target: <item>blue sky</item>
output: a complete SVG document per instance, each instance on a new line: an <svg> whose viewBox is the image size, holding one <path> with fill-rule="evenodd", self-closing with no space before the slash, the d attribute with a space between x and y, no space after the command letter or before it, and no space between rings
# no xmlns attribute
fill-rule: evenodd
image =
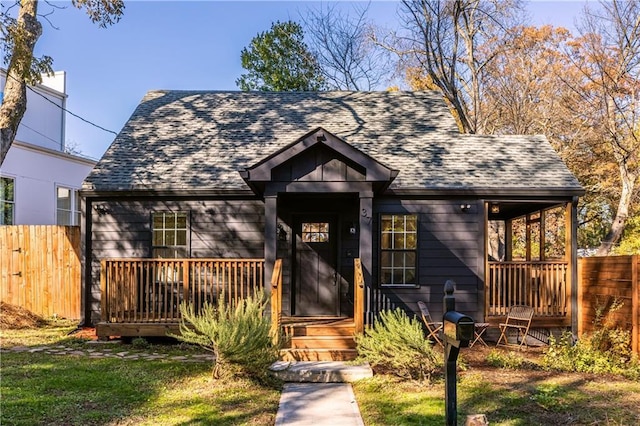
<svg viewBox="0 0 640 426"><path fill-rule="evenodd" d="M36 47L36 54L46 54L54 57L54 69L67 71L68 110L115 132L119 131L146 92L155 89L183 89L238 90L235 81L244 71L240 64L240 52L256 34L269 29L272 22L291 19L298 21L308 8L320 5L312 2L230 1L125 1L126 7L124 15L119 23L104 30L91 23L86 15L66 2L53 2L57 6L67 6L66 9L56 9L48 18L57 29L43 21L44 31ZM99 159L113 140L114 135L95 128L72 116L67 115L66 141L76 146L86 155ZM571 27L584 3L575 1L531 1L532 23L538 25L546 23ZM372 18L380 25L391 27L395 24L397 1L373 1L369 9ZM53 10L44 2L40 2L40 14Z"/></svg>

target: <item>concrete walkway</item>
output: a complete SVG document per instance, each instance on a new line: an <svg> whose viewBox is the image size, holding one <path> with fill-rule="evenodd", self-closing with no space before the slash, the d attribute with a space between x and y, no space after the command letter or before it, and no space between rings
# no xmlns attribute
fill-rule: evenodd
<svg viewBox="0 0 640 426"><path fill-rule="evenodd" d="M275 422L275 426L306 426L364 426L351 385L347 383L286 383L283 389Z"/></svg>
<svg viewBox="0 0 640 426"><path fill-rule="evenodd" d="M351 384L345 382L353 381L372 376L371 368L367 365L354 365L341 362L277 362L270 366L275 375L288 383L285 383L281 396L275 424L277 426L289 425L298 426L310 425L317 426L364 426Z"/></svg>

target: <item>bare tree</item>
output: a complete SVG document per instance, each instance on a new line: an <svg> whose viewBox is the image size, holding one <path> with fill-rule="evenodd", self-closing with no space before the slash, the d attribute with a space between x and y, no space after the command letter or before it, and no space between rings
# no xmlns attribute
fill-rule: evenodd
<svg viewBox="0 0 640 426"><path fill-rule="evenodd" d="M340 90L372 90L379 87L387 78L393 70L386 59L388 52L380 48L372 42L370 35L372 25L367 20L368 7L353 6L353 14L343 11L338 4L329 5L321 3L318 8L310 8L303 20L306 32L310 41L310 46L321 67L323 75L330 88Z"/></svg>
<svg viewBox="0 0 640 426"><path fill-rule="evenodd" d="M395 34L386 40L378 40L379 43L397 54L408 70L418 71L424 87L441 90L458 121L461 131L468 133L482 133L480 103L483 69L501 50L480 53L479 46L490 40L498 39L503 40L500 49L506 48L509 34L508 29L517 23L522 11L519 0L417 0L413 1L405 0L399 5L405 32Z"/></svg>
<svg viewBox="0 0 640 426"><path fill-rule="evenodd" d="M0 28L2 36L3 60L8 66L3 99L0 108L0 164L1 166L15 138L20 123L27 107L27 85L41 82L41 73L52 73L52 61L51 57L34 58L34 48L42 32L42 26L38 19L38 0L21 0L15 2L14 6L18 8L17 18L12 18L8 11L2 10L0 18ZM72 4L78 8L84 8L92 22L97 23L101 27L105 27L118 21L124 10L123 0L72 0Z"/></svg>

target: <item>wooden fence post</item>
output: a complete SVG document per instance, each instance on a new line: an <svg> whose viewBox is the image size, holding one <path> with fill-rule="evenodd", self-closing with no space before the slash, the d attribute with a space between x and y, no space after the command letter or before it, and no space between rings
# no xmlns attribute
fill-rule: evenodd
<svg viewBox="0 0 640 426"><path fill-rule="evenodd" d="M640 296L640 287L639 283L640 279L639 275L640 273L640 255L633 255L631 260L632 297L632 349L634 353L639 354L640 352Z"/></svg>

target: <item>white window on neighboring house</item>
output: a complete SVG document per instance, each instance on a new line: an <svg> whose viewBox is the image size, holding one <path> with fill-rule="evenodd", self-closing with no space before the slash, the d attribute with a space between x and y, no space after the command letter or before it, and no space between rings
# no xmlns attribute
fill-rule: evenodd
<svg viewBox="0 0 640 426"><path fill-rule="evenodd" d="M15 179L8 177L0 177L0 225L13 225L15 221Z"/></svg>
<svg viewBox="0 0 640 426"><path fill-rule="evenodd" d="M80 225L80 199L78 191L75 189L59 186L56 189L57 210L56 211L56 223L59 225L64 225L68 226L75 225Z"/></svg>

